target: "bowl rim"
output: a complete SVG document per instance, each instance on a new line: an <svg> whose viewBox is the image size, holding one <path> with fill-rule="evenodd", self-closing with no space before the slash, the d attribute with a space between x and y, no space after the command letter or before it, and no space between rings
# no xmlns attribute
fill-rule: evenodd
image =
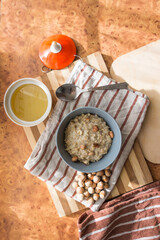
<svg viewBox="0 0 160 240"><path fill-rule="evenodd" d="M45 120L46 118L49 114L51 110L52 104L52 99L50 91L44 83L37 79L31 78L22 78L15 81L11 84L9 86L6 91L4 95L4 104L3 104L6 115L8 116L11 121L18 125L25 127L31 127L37 125ZM40 87L45 93L47 97L48 103L47 108L44 114L38 119L34 121L26 121L22 120L16 116L12 110L11 105L11 98L16 89L25 84L32 84Z"/></svg>
<svg viewBox="0 0 160 240"><path fill-rule="evenodd" d="M107 112L99 108L86 106L88 107L80 107L68 113L61 121L57 129L56 134L56 146L59 154L65 163L75 170L88 173L100 171L104 169L113 163L117 157L121 149L122 143L122 135L118 124L114 118ZM65 129L67 126L73 117L74 118L79 115L84 114L82 113L80 113L70 118L74 113L81 111L82 110L87 110L88 112L84 112L85 115L85 113L89 113L97 115L102 118L103 118L105 122L107 122L107 125L109 125L108 122L101 116L98 113L100 113L100 112L106 115L106 119L107 118L113 121L116 127L119 144L119 148L116 148L117 151L115 155L114 160L110 161L112 162L110 163L104 167L104 164L99 164L102 159L107 158L106 157L108 153L103 156L101 160L88 164L90 165L86 165L81 162L73 162L67 163L69 162L65 159L64 158L59 148L58 140L58 136L60 129L64 122L68 118L67 122L65 125ZM96 163L100 166L96 168L97 169L93 171L93 169L89 170L90 166L94 164L95 165ZM97 113L93 113L93 111L97 111L99 112ZM86 170L83 170L83 168L86 168ZM89 112L90 110L92 112ZM81 167L82 165L82 169Z"/></svg>

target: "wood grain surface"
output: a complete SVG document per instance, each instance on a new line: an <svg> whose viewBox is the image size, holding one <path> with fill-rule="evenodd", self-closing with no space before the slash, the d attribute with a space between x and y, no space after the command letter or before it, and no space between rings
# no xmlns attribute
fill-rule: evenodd
<svg viewBox="0 0 160 240"><path fill-rule="evenodd" d="M77 49L77 54L83 57L100 50L102 54L109 69L112 62L118 57L122 55L156 40L160 39L160 0L154 0L133 1L129 0L104 0L100 1L88 0L77 1L73 0L61 0L57 1L45 0L42 1L38 0L31 1L19 0L14 1L10 0L1 1L0 49L0 157L0 239L5 240L23 240L42 239L40 240L78 239L77 218L80 214L73 214L69 217L59 218L45 183L30 175L23 167L31 152L31 148L29 144L23 129L13 123L6 117L3 107L3 96L8 86L14 81L20 78L27 77L36 77L41 75L41 69L42 65L38 56L38 50L41 42L47 37L53 34L64 34L70 37L75 41ZM151 172L154 180L160 179L160 165L156 164L148 163Z"/></svg>

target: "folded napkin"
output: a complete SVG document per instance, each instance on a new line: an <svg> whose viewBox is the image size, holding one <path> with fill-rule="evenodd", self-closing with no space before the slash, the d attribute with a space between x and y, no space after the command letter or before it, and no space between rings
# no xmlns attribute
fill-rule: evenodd
<svg viewBox="0 0 160 240"><path fill-rule="evenodd" d="M25 166L26 169L30 171L30 173L47 182L60 191L77 200L75 191L72 184L76 175L76 171L68 166L66 164L60 157L56 148L55 137L57 128L60 122L66 114L79 107L90 106L100 108L108 112L117 121L122 133L122 148L117 158L112 165L112 175L109 184L110 186L104 199L99 199L93 206L89 206L85 200L81 202L83 204L88 207L91 207L93 211L97 211L108 196L116 183L125 162L128 156L136 137L139 132L146 113L149 102L148 97L144 94L127 89L121 89L119 90L107 90L83 93L75 100L71 102L66 102L58 101L51 116L48 121L45 130L40 137L34 149ZM79 60L72 71L68 80L67 83L74 83L83 89L91 87L101 86L109 84L115 84L114 80L110 79L85 63Z"/></svg>
<svg viewBox="0 0 160 240"><path fill-rule="evenodd" d="M79 235L81 240L95 240L112 239L117 240L121 239L126 240L143 240L160 239L160 181L156 182L132 191L121 196L115 199L103 204L99 212L93 212L89 210L84 213L79 217L78 221Z"/></svg>

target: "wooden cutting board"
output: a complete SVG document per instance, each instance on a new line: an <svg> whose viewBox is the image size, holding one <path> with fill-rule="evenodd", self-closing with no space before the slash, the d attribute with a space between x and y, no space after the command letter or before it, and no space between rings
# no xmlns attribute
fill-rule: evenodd
<svg viewBox="0 0 160 240"><path fill-rule="evenodd" d="M121 194L127 192L140 186L142 186L153 181L152 177L145 160L142 153L138 140L136 140L131 152L124 166L118 181L115 187L108 198L112 198ZM60 192L48 184L47 185L48 189L52 198L58 213L60 217L69 215L78 211L86 208L85 206L70 198L63 193ZM64 69L60 70L55 70L41 76L37 78L45 84L49 89L52 95L53 103L53 109L57 100L55 94L56 88L65 82L76 63L76 60L68 67ZM47 120L42 123L36 126L28 128L24 128L25 133L27 137L32 149L36 146L35 145L43 131L44 131ZM95 52L84 59L84 62L88 63L93 67L100 71L109 76L108 70L100 52Z"/></svg>
<svg viewBox="0 0 160 240"><path fill-rule="evenodd" d="M153 163L160 163L160 153L159 149L160 135L160 40L159 40L121 56L114 61L111 67L111 76L117 81L124 81L128 82L131 87L136 89L146 94L150 99L150 105L146 117L139 135L139 139L145 158L149 161Z"/></svg>

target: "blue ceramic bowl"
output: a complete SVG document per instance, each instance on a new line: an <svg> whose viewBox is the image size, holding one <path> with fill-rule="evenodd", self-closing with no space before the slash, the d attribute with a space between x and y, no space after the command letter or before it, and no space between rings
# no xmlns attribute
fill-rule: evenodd
<svg viewBox="0 0 160 240"><path fill-rule="evenodd" d="M90 107L81 107L71 112L65 116L59 125L59 126L56 133L56 143L59 154L64 161L71 167L76 170L87 173L100 171L100 170L104 169L111 164L112 164L118 155L121 148L121 144L122 140L121 133L119 127L117 123L111 115L104 111L98 108ZM70 154L65 150L64 135L65 130L71 119L75 118L77 116L85 113L89 113L97 115L105 120L107 124L113 132L114 136L112 144L107 154L102 157L98 162L91 163L88 165L86 165L80 162L72 162Z"/></svg>

